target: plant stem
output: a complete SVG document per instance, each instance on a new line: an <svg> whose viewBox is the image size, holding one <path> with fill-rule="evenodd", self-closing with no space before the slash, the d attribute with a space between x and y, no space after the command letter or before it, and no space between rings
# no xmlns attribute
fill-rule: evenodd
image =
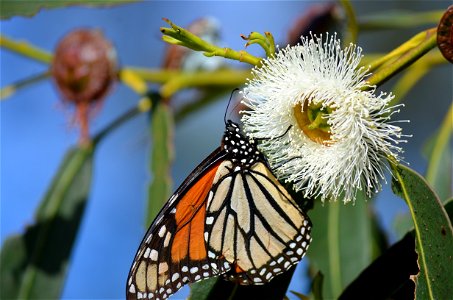
<svg viewBox="0 0 453 300"><path fill-rule="evenodd" d="M340 0L339 2L343 7L346 17L347 22L348 34L347 38L345 38L344 42L345 46L349 45L351 43L356 43L357 39L358 31L358 27L356 15L354 11L353 7L350 1L348 0Z"/></svg>
<svg viewBox="0 0 453 300"><path fill-rule="evenodd" d="M20 54L24 56L44 63L49 64L52 60L53 55L50 53L44 50L25 42L15 41L10 39L3 35L0 35L0 46L13 52Z"/></svg>
<svg viewBox="0 0 453 300"><path fill-rule="evenodd" d="M152 100L148 97L143 97L139 102L137 106L129 110L120 116L109 124L92 138L92 142L93 146L97 145L108 133L121 125L127 121L140 114L146 112L150 110L152 105Z"/></svg>
<svg viewBox="0 0 453 300"><path fill-rule="evenodd" d="M12 84L6 86L0 89L0 101L4 100L9 97L13 95L14 93L20 89L36 83L41 81L49 77L50 76L50 72L49 71L45 71L45 72L40 73L24 79Z"/></svg>
<svg viewBox="0 0 453 300"><path fill-rule="evenodd" d="M160 93L163 98L170 97L181 89L191 87L210 87L214 86L223 87L228 86L233 87L237 87L244 84L246 80L246 78L250 76L250 70L241 71L237 70L218 70L220 71L208 72L198 72L194 73L190 72L181 72L161 86Z"/></svg>
<svg viewBox="0 0 453 300"><path fill-rule="evenodd" d="M212 44L204 40L185 29L176 25L169 20L164 18L163 20L169 24L172 28L167 28L163 27L159 30L165 35L161 38L166 42L171 44L180 45L192 49L196 51L203 51L205 56L211 57L212 56L218 56L235 60L248 63L255 66L260 65L261 59L250 54L245 51L236 51L229 48L222 48Z"/></svg>
<svg viewBox="0 0 453 300"><path fill-rule="evenodd" d="M392 29L409 28L422 25L430 24L434 24L438 23L444 12L444 10L440 10L424 12L418 12L399 10L395 10L393 11L385 11L385 13L379 13L375 15L372 15L361 18L358 21L358 25L361 30L379 30Z"/></svg>
<svg viewBox="0 0 453 300"><path fill-rule="evenodd" d="M411 64L429 51L437 45L436 40L436 28L432 28L418 34L408 41L385 56L377 62L373 64L371 68L373 69L396 57L397 55L401 55L390 64L387 64L367 79L370 86L374 85L379 86L396 74ZM369 89L370 87L365 88Z"/></svg>
<svg viewBox="0 0 453 300"><path fill-rule="evenodd" d="M188 72L173 70L150 69L130 67L126 67L121 70L120 77L122 80L136 76L144 80L163 84L160 89L160 93L164 99L171 96L183 88L194 87L211 87L215 86L220 87L236 87L242 85L250 75L250 70L244 70L224 69L213 71L206 71ZM131 86L130 81L126 85Z"/></svg>

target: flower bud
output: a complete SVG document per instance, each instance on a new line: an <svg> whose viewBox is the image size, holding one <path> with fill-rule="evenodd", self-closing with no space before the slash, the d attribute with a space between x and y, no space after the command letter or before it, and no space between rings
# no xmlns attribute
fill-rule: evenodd
<svg viewBox="0 0 453 300"><path fill-rule="evenodd" d="M437 42L439 49L443 55L449 62L453 63L453 4L447 8L447 9L440 21L438 26L437 33Z"/></svg>
<svg viewBox="0 0 453 300"><path fill-rule="evenodd" d="M51 68L52 75L59 91L65 100L77 103L92 103L105 97L116 77L116 57L115 50L110 42L105 39L100 31L87 29L80 29L71 32L62 39L57 46Z"/></svg>
<svg viewBox="0 0 453 300"><path fill-rule="evenodd" d="M96 103L100 103L107 94L116 78L117 74L116 52L111 43L105 39L99 30L81 29L70 32L57 45L51 67L51 72L58 89L64 100L74 103L76 107L75 120L79 125L81 129L80 144L87 144L89 141L89 120L92 104Z"/></svg>

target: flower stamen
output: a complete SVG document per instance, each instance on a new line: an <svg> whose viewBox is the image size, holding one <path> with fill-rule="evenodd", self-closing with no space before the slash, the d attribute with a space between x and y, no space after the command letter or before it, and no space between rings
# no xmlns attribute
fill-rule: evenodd
<svg viewBox="0 0 453 300"><path fill-rule="evenodd" d="M385 170L385 161L389 156L397 160L402 150L398 145L402 140L401 129L389 120L399 107L388 106L394 96L390 93L375 94L375 87L369 88L367 81L367 69L358 67L362 56L360 48L352 44L344 49L335 35L303 37L300 45L286 48L278 52L276 56L263 61L263 65L253 70L253 77L244 90L244 105L249 109L243 112L242 119L245 131L253 138L261 138L259 149L266 156L278 179L292 183L294 191L301 191L304 197L319 197L324 201L341 199L345 202L354 201L358 190L362 190L370 197L381 188ZM261 139L278 135L289 128L289 133L278 139ZM365 85L369 90L364 91Z"/></svg>
<svg viewBox="0 0 453 300"><path fill-rule="evenodd" d="M295 118L299 127L308 138L314 142L320 144L327 146L332 143L331 142L330 126L327 122L328 120L327 118L330 109L322 107L319 103L318 105L312 104L308 105L308 101L305 101L303 108L299 102L293 109Z"/></svg>

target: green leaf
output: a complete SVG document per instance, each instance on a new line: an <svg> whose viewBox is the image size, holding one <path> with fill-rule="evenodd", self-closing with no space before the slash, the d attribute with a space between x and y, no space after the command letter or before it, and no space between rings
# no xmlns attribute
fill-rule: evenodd
<svg viewBox="0 0 453 300"><path fill-rule="evenodd" d="M453 198L451 198L446 201L445 202L444 206L445 210L447 213L449 217L450 221L451 222L452 222L453 216Z"/></svg>
<svg viewBox="0 0 453 300"><path fill-rule="evenodd" d="M157 215L163 205L168 199L171 193L172 184L171 173L171 165L173 158L173 118L172 113L168 105L162 101L155 101L155 105L152 112L151 128L152 142L150 169L153 177L149 187L148 208L146 218L146 224L149 225Z"/></svg>
<svg viewBox="0 0 453 300"><path fill-rule="evenodd" d="M214 277L203 281L196 283L190 285L190 292L189 299L194 300L208 300L211 292L214 288L217 282L217 280L223 280L218 277Z"/></svg>
<svg viewBox="0 0 453 300"><path fill-rule="evenodd" d="M426 174L426 179L428 182L438 194L441 200L444 200L452 196L452 157L451 140L453 128L452 124L453 114L453 105L451 105L441 126L437 133L429 141L426 148L427 155L429 159L428 168Z"/></svg>
<svg viewBox="0 0 453 300"><path fill-rule="evenodd" d="M201 281L191 285L191 289L190 300L231 300L254 299L279 300L284 298L287 290L295 269L295 265L286 272L278 276L277 276L268 283L264 285L240 285L223 279L219 277Z"/></svg>
<svg viewBox="0 0 453 300"><path fill-rule="evenodd" d="M415 251L415 241L413 232L408 232L403 238L388 249L362 272L351 284L347 286L339 298L339 300L348 299L362 299L364 294L371 299L412 299L415 292L415 284L411 277L418 274L419 270L417 262L417 254Z"/></svg>
<svg viewBox="0 0 453 300"><path fill-rule="evenodd" d="M318 272L313 279L312 284L311 291L315 300L323 300L323 294L324 275L323 276L322 272Z"/></svg>
<svg viewBox="0 0 453 300"><path fill-rule="evenodd" d="M301 293L294 291L290 291L294 296L301 300L309 300L311 299L307 296ZM284 298L288 299L290 298L286 297Z"/></svg>
<svg viewBox="0 0 453 300"><path fill-rule="evenodd" d="M28 227L23 234L10 237L5 240L0 256L1 267L0 287L2 299L28 299L32 298L49 299L59 298L64 283L70 256L83 214L90 187L92 168L92 148L74 148L69 151L55 176L51 185L40 205L36 213L36 222Z"/></svg>
<svg viewBox="0 0 453 300"><path fill-rule="evenodd" d="M372 295L374 299L406 299L413 298L415 291L415 284L411 277L419 273L419 269L417 260L418 256L415 251L415 230L413 229L404 234L406 235L388 249L360 274L343 292L339 299L355 299L362 298L363 294ZM453 198L445 202L444 207L451 221L453 217Z"/></svg>
<svg viewBox="0 0 453 300"><path fill-rule="evenodd" d="M396 234L397 238L401 238L409 231L413 229L413 222L410 213L402 213L395 216L393 223L393 227L394 231Z"/></svg>
<svg viewBox="0 0 453 300"><path fill-rule="evenodd" d="M422 177L414 171L402 165L392 165L392 171L393 175L392 188L395 194L396 194L405 200L409 208L414 224L420 273L417 279L416 299L449 299L453 293L453 286L451 283L451 274L453 274L453 262L451 258L453 251L453 231L451 223L440 201L437 196Z"/></svg>
<svg viewBox="0 0 453 300"><path fill-rule="evenodd" d="M1 5L0 15L0 19L8 19L15 16L21 16L30 17L36 14L43 9L52 9L66 7L68 6L81 5L93 7L98 7L109 6L134 2L138 0L42 0L38 1L20 0L2 0Z"/></svg>
<svg viewBox="0 0 453 300"><path fill-rule="evenodd" d="M313 230L312 234L313 240L307 254L310 260L310 264L311 270L322 272L324 276L323 295L326 299L330 299L337 298L345 287L371 262L374 257L380 253L378 245L380 245L380 239L375 235L376 225L374 225L375 219L366 200L364 195L359 194L354 204L345 205L340 202L327 203L322 206L317 204L310 215L313 225Z"/></svg>

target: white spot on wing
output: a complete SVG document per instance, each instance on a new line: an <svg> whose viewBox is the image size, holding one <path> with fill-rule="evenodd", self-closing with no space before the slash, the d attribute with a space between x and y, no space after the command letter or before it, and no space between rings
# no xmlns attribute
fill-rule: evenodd
<svg viewBox="0 0 453 300"><path fill-rule="evenodd" d="M148 249L147 247L144 254L144 258L148 258L151 250L148 246Z"/></svg>
<svg viewBox="0 0 453 300"><path fill-rule="evenodd" d="M166 247L170 244L169 243L171 237L171 233L169 232L167 232L164 242L164 247Z"/></svg>
<svg viewBox="0 0 453 300"><path fill-rule="evenodd" d="M152 249L150 253L150 259L154 261L157 261L158 257L158 252L156 250Z"/></svg>
<svg viewBox="0 0 453 300"><path fill-rule="evenodd" d="M209 207L212 199L214 195L212 191L209 191L207 205L207 207Z"/></svg>
<svg viewBox="0 0 453 300"><path fill-rule="evenodd" d="M161 237L161 239L164 235L166 231L166 227L164 224L160 229L158 233L159 237Z"/></svg>
<svg viewBox="0 0 453 300"><path fill-rule="evenodd" d="M177 280L177 278L178 280L180 276L179 273L174 273L172 276L171 282L172 281L173 282Z"/></svg>

